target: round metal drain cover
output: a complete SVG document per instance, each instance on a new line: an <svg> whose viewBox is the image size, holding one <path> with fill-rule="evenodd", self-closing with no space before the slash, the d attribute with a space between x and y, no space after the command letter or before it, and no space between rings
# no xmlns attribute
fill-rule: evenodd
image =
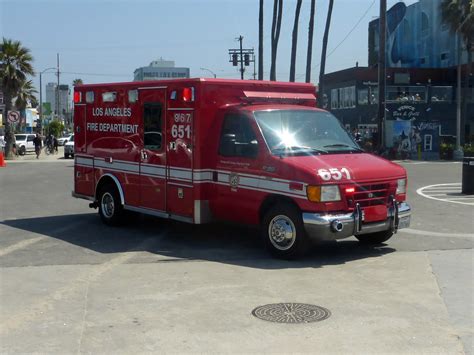
<svg viewBox="0 0 474 355"><path fill-rule="evenodd" d="M281 323L305 323L321 321L330 317L331 313L328 309L319 306L299 303L279 303L277 304L271 304L258 307L253 310L252 314L256 317L267 321Z"/></svg>

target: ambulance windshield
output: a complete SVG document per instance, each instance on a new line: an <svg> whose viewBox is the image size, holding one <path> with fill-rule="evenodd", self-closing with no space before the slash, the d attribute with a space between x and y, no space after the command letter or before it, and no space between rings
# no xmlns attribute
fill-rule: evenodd
<svg viewBox="0 0 474 355"><path fill-rule="evenodd" d="M304 110L266 110L264 111L255 111L254 114L257 122L271 151L275 154L289 154L328 153L361 152L362 150L355 142L342 126L335 116L327 112Z"/></svg>

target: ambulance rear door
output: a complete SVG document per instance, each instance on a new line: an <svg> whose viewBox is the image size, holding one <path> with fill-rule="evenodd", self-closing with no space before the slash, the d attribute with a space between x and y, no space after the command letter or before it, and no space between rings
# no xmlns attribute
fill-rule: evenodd
<svg viewBox="0 0 474 355"><path fill-rule="evenodd" d="M166 134L169 140L167 147L167 210L175 218L184 217L185 221L193 216L193 157L193 124L195 112L193 108L169 108L167 115L167 129Z"/></svg>

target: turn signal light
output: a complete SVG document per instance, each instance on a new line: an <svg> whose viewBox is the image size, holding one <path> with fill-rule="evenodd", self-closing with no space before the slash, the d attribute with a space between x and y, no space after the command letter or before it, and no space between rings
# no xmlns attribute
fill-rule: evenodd
<svg viewBox="0 0 474 355"><path fill-rule="evenodd" d="M307 197L309 201L314 202L320 202L321 198L321 187L319 186L307 186Z"/></svg>

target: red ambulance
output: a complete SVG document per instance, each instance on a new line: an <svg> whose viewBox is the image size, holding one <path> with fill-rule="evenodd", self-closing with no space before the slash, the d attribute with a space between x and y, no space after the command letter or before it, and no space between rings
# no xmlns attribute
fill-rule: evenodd
<svg viewBox="0 0 474 355"><path fill-rule="evenodd" d="M73 196L91 201L90 207L98 208L101 219L110 226L119 223L127 210L198 224L221 220L260 226L265 244L275 257L292 258L304 252L312 239L331 240L354 236L362 242L375 244L387 241L399 229L410 225L410 206L405 202L407 177L403 167L363 151L332 114L316 108L315 87L311 84L211 79L179 79L175 80L83 85L75 87L74 100L75 163Z"/></svg>

